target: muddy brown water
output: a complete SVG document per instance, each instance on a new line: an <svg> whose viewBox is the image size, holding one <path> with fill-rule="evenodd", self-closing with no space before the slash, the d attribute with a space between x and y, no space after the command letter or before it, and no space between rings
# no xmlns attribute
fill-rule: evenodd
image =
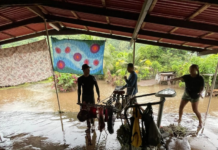
<svg viewBox="0 0 218 150"><path fill-rule="evenodd" d="M0 90L0 136L4 142L0 142L0 149L24 149L31 150L46 149L51 150L56 149L60 150L65 149L105 149L112 150L121 148L121 146L116 139L116 131L122 123L117 119L114 128L115 133L111 135L107 132L103 131L100 139L99 140L100 133L97 129L97 120L96 123L96 133L85 134L86 127L86 123L79 123L76 117L79 107L77 104L77 92L65 93L59 93L61 109L65 113L61 115L57 114L58 106L55 90L51 88L51 83L37 83L24 87L12 88ZM177 96L173 98L167 98L164 107L164 114L162 122L162 125L168 125L176 122L174 121L178 116L178 111L180 100L184 90L175 86L155 85L153 86L139 86L139 91L138 95L142 94L158 92L159 91L166 88L173 88L177 91ZM212 98L210 110L210 116L207 121L207 125L205 129L205 132L212 143L218 143L218 99L216 96ZM184 110L185 113L184 118L182 125L188 126L191 130L197 128L198 123L194 115L193 115L191 106L189 103ZM115 88L102 81L98 81L99 87L100 87L101 99L107 98ZM200 112L205 113L207 108L209 98L200 100L199 107ZM138 99L138 103L143 103L159 101L159 98L152 96ZM91 137L92 145L87 145L87 137ZM154 107L155 113L158 111L158 107ZM218 144L214 145L218 148Z"/></svg>
<svg viewBox="0 0 218 150"><path fill-rule="evenodd" d="M58 105L55 90L51 88L50 83L41 83L39 84L34 84L26 87L14 88L4 90L0 90L0 107L1 111L24 111L37 112L41 111L46 112L58 112ZM167 88L171 88L175 89L177 94L176 97L171 98L167 98L164 107L164 113L177 113L181 99L184 89L178 87L173 85L172 86L160 85L156 85L152 86L139 86L137 91L139 91L137 95L152 93L157 92L163 89ZM61 106L61 110L65 112L78 112L80 107L76 104L77 102L77 92L71 92L69 93L59 93L60 104ZM98 81L99 86L100 90L100 94L101 100L105 99L111 94L114 89L114 87L108 84L104 81ZM211 102L209 114L218 117L218 97L213 97ZM200 100L199 107L199 112L205 113L208 105L209 97ZM138 101L140 103L144 103L157 101L160 99L154 96L139 98ZM184 112L191 113L192 111L191 105L190 103L185 107Z"/></svg>

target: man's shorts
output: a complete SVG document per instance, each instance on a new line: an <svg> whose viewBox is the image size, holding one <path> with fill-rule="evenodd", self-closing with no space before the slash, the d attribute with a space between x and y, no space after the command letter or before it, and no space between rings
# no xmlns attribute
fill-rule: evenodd
<svg viewBox="0 0 218 150"><path fill-rule="evenodd" d="M190 97L188 93L185 91L182 97L182 100L189 101L192 103L198 102L199 100L199 98L194 99Z"/></svg>
<svg viewBox="0 0 218 150"><path fill-rule="evenodd" d="M91 104L95 104L95 101L94 94L92 95L82 95L82 102L86 102L87 105L88 103Z"/></svg>

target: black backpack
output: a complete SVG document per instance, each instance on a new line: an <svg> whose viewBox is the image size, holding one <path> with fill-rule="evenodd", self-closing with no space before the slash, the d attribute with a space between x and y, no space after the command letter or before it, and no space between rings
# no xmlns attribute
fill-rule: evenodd
<svg viewBox="0 0 218 150"><path fill-rule="evenodd" d="M161 142L162 139L161 134L157 126L154 121L153 116L153 110L150 104L149 104L145 110L142 115L142 140L143 142L142 147L154 146L158 146Z"/></svg>

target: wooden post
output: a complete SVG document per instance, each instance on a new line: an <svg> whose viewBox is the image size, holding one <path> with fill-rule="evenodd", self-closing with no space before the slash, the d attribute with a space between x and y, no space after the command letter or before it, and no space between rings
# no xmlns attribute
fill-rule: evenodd
<svg viewBox="0 0 218 150"><path fill-rule="evenodd" d="M211 100L213 95L213 91L214 89L217 76L218 70L218 63L217 61L217 65L213 80L211 88L211 91L209 100L207 110L205 116L204 124L202 132L203 133L206 122L207 116L209 111Z"/></svg>
<svg viewBox="0 0 218 150"><path fill-rule="evenodd" d="M55 87L57 99L59 108L59 113L61 113L60 105L59 98L58 94L56 81L55 78L54 70L52 58L51 52L50 41L48 33L46 19L44 19L44 22L46 31L47 39L49 50L50 57L52 69L53 76Z"/></svg>
<svg viewBox="0 0 218 150"><path fill-rule="evenodd" d="M135 40L134 40L133 53L133 65L135 65Z"/></svg>

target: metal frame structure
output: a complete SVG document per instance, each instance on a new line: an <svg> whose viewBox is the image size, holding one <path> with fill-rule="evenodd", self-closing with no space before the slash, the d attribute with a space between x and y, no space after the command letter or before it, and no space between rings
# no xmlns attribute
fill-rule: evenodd
<svg viewBox="0 0 218 150"><path fill-rule="evenodd" d="M60 32L59 35L64 35L65 30L62 33L62 29L71 28L78 30L84 30L88 32L85 34L92 34L92 32L102 32L111 35L110 38L113 38L112 34L119 37L129 37L132 44L134 40L139 43L151 44L160 46L171 47L186 50L190 50L200 52L199 55L214 53L218 52L217 47L218 49L218 21L211 15L216 15L218 6L216 1L210 0L209 1L201 0L194 1L188 0L167 0L167 2L163 0L150 0L142 1L138 0L134 1L123 2L105 0L97 2L87 0L83 1L73 0L66 1L46 0L36 0L32 1L26 0L1 0L0 5L1 9L0 14L0 45L10 42L14 42L24 39L23 36L26 36L26 38L33 37L40 35L39 33L45 31L45 28L39 30L39 26L43 24L43 19L47 20L49 30L56 30ZM21 12L20 15L12 15L8 12L15 13L15 9ZM17 30L24 33L18 33L12 31Z"/></svg>
<svg viewBox="0 0 218 150"><path fill-rule="evenodd" d="M131 0L127 1L111 0L94 1L86 0L82 1L78 0L59 1L55 0L0 0L0 45L27 39L39 36L60 35L85 34L121 40L128 41L134 41L138 43L167 47L196 52L200 55L213 54L218 52L218 20L216 16L218 15L218 0L146 0L144 3L140 0ZM214 79L212 87L214 87L216 77ZM44 20L48 21L44 27ZM210 102L207 108L209 109Z"/></svg>

